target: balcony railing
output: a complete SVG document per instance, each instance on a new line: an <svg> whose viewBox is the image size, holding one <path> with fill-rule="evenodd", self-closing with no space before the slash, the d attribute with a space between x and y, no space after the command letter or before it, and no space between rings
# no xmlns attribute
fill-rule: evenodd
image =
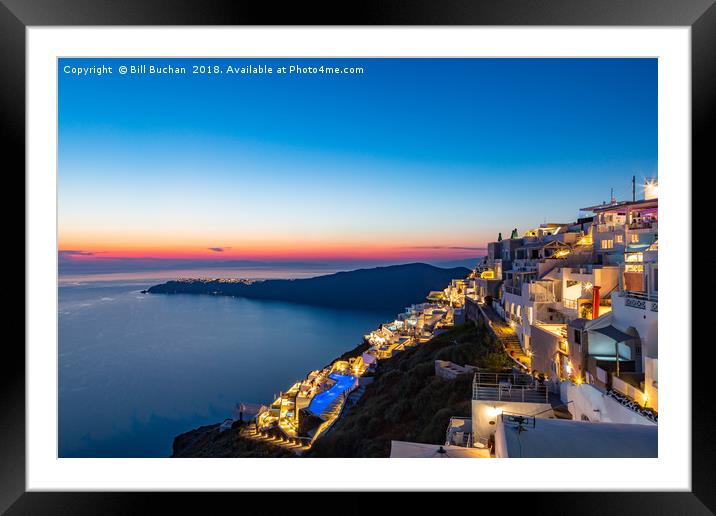
<svg viewBox="0 0 716 516"><path fill-rule="evenodd" d="M546 285L542 282L537 282L529 285L530 300L538 302L555 302L556 298L554 293L552 284L550 283Z"/></svg>
<svg viewBox="0 0 716 516"><path fill-rule="evenodd" d="M565 309L570 309L577 310L578 308L578 303L577 299L565 299L567 298L563 299L563 305Z"/></svg>
<svg viewBox="0 0 716 516"><path fill-rule="evenodd" d="M451 417L446 434L446 445L469 447L473 447L473 435L471 431L472 426L472 422L471 418L455 417Z"/></svg>
<svg viewBox="0 0 716 516"><path fill-rule="evenodd" d="M646 309L646 301L642 299L640 299L628 297L625 301L625 305L629 307L640 309Z"/></svg>
<svg viewBox="0 0 716 516"><path fill-rule="evenodd" d="M532 376L513 373L476 373L473 382L473 400L504 401L539 403L549 403L547 385L538 383Z"/></svg>
<svg viewBox="0 0 716 516"><path fill-rule="evenodd" d="M658 228L658 223L655 221L642 221L638 222L632 222L627 226L629 230L642 230L646 229L657 230Z"/></svg>
<svg viewBox="0 0 716 516"><path fill-rule="evenodd" d="M627 298L627 302L629 299L653 302L658 301L658 296L657 294L639 291L635 291L623 290L620 294L621 297Z"/></svg>
<svg viewBox="0 0 716 516"><path fill-rule="evenodd" d="M518 272L529 273L536 272L538 268L536 262L540 260L536 259L516 259L512 265L512 271Z"/></svg>
<svg viewBox="0 0 716 516"><path fill-rule="evenodd" d="M566 267L565 270L573 274L578 274L591 275L595 269L600 269L601 266L593 264L581 264L576 267Z"/></svg>
<svg viewBox="0 0 716 516"><path fill-rule="evenodd" d="M658 312L658 301L652 301L638 298L628 297L625 300L625 305L629 307L645 310L649 310L653 312Z"/></svg>
<svg viewBox="0 0 716 516"><path fill-rule="evenodd" d="M625 227L624 224L597 224L597 233L605 233L618 231L622 231Z"/></svg>
<svg viewBox="0 0 716 516"><path fill-rule="evenodd" d="M506 285L505 286L505 291L508 293L515 295L521 296L522 292L522 291L521 287L517 287Z"/></svg>

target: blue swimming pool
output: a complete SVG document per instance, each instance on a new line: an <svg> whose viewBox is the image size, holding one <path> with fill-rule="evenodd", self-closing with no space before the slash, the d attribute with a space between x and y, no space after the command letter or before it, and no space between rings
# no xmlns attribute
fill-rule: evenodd
<svg viewBox="0 0 716 516"><path fill-rule="evenodd" d="M311 401L308 408L314 414L319 415L324 411L333 400L343 392L352 387L355 383L357 378L353 376L343 375L333 373L328 376L337 382L329 389L315 396Z"/></svg>

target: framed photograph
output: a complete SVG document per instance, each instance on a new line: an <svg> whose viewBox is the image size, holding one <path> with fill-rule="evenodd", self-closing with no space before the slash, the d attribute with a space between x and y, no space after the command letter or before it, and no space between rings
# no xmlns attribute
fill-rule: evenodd
<svg viewBox="0 0 716 516"><path fill-rule="evenodd" d="M26 348L7 346L0 456L0 508L10 513L127 513L162 502L152 491L300 491L531 491L518 498L538 512L554 512L554 491L570 513L709 514L715 509L707 350L693 346L691 293L692 171L714 167L707 127L714 112L716 9L711 1L645 2L373 3L349 15L310 9L279 11L233 3L102 3L1 0L3 135L18 172L24 169L26 200Z"/></svg>

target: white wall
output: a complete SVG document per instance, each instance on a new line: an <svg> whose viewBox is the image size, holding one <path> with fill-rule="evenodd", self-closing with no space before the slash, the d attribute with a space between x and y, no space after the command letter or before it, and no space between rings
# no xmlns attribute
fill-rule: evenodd
<svg viewBox="0 0 716 516"><path fill-rule="evenodd" d="M637 331L641 340L642 350L642 356L647 356L658 358L658 313L650 310L651 302L646 302L646 309L636 308L625 305L627 298L621 297L616 293L612 295L612 312L613 316L612 323L615 327L625 332L630 327L634 327Z"/></svg>
<svg viewBox="0 0 716 516"><path fill-rule="evenodd" d="M509 458L509 456L505 436L505 431L504 424L498 420L496 423L495 447L494 452L496 458Z"/></svg>
<svg viewBox="0 0 716 516"><path fill-rule="evenodd" d="M585 384L577 385L570 382L561 382L561 398L564 403L568 403L567 408L576 420L581 420L583 415L587 416L590 421L632 424L655 424L632 410L622 405L612 398L607 396L591 385Z"/></svg>
<svg viewBox="0 0 716 516"><path fill-rule="evenodd" d="M645 391L648 396L648 405L658 411L658 358L645 357ZM653 382L657 382L657 386L655 386Z"/></svg>
<svg viewBox="0 0 716 516"><path fill-rule="evenodd" d="M539 418L548 418L554 416L550 403L530 403L502 401L478 400L472 400L472 431L475 442L480 438L486 438L495 433L500 414L504 411L518 414L531 415L539 414ZM493 421L496 423L491 425L489 421Z"/></svg>

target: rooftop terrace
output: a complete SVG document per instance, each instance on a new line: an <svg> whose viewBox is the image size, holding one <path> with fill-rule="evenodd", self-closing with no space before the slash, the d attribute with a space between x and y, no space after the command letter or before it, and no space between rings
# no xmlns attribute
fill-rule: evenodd
<svg viewBox="0 0 716 516"><path fill-rule="evenodd" d="M565 458L588 457L600 458L615 457L658 457L657 425L623 424L536 418L503 414L498 422L496 453L496 457L547 458Z"/></svg>
<svg viewBox="0 0 716 516"><path fill-rule="evenodd" d="M477 372L473 380L473 400L525 402L532 403L549 403L548 389L546 385L535 380L532 376L519 373L491 373Z"/></svg>

